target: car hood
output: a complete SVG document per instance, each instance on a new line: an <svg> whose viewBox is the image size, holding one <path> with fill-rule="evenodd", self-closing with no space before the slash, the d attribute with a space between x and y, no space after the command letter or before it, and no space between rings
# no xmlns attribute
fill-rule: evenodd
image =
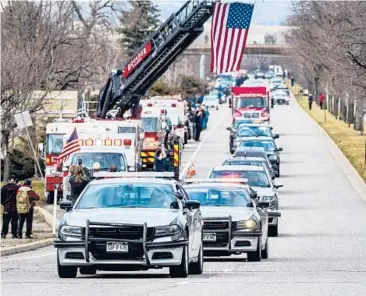
<svg viewBox="0 0 366 296"><path fill-rule="evenodd" d="M274 192L272 188L260 187L253 187L252 185L253 190L255 190L259 196L273 196L274 194Z"/></svg>
<svg viewBox="0 0 366 296"><path fill-rule="evenodd" d="M200 207L202 215L203 219L213 217L217 218L222 217L226 217L231 216L233 221L245 220L256 214L256 212L254 208L233 207L219 206L217 207L204 206Z"/></svg>
<svg viewBox="0 0 366 296"><path fill-rule="evenodd" d="M84 227L86 226L86 220L93 222L121 223L140 224L147 223L148 228L158 226L169 225L171 222L182 214L181 210L173 209L161 209L153 208L155 209L133 208L99 208L97 209L90 209L74 210L65 214L64 218L68 225Z"/></svg>

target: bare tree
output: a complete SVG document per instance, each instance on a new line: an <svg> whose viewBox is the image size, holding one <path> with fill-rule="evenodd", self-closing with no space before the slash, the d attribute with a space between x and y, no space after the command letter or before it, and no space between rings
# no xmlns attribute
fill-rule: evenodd
<svg viewBox="0 0 366 296"><path fill-rule="evenodd" d="M276 44L277 38L274 34L271 34L267 33L266 35L265 33L264 40L264 44Z"/></svg>

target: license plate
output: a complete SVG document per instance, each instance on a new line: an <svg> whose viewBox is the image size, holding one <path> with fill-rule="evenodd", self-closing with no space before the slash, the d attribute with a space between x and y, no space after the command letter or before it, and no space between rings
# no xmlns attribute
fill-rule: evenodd
<svg viewBox="0 0 366 296"><path fill-rule="evenodd" d="M206 241L216 241L216 233L204 233L203 240Z"/></svg>
<svg viewBox="0 0 366 296"><path fill-rule="evenodd" d="M107 242L106 247L106 252L113 252L128 253L129 250L128 245L127 243L119 242Z"/></svg>

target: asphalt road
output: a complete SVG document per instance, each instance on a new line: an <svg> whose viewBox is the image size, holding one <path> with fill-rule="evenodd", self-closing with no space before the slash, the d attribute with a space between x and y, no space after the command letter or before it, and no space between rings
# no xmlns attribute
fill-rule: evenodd
<svg viewBox="0 0 366 296"><path fill-rule="evenodd" d="M313 121L300 108L294 101L288 106L276 106L272 114L275 131L281 135L278 143L284 150L281 156L282 165L281 169L282 177L277 181L285 185L280 190L280 209L283 215L279 223L279 238L270 238L269 245L270 250L269 259L256 263L247 263L244 256L237 256L210 259L205 262L203 276L190 276L185 279L173 279L169 278L167 269L128 273L99 273L95 276L85 276L74 279L59 279L57 275L55 249L49 247L35 251L1 258L2 288L1 295L75 295L79 296L94 295L198 295L274 295L300 296L305 295L366 295L366 196L361 196L350 183L344 170L331 152L329 141ZM229 109L226 104L221 110L212 112L206 137L199 143L188 144L184 153L183 165L192 160L195 165L198 177L206 177L211 167L219 164L229 156L228 135L226 128L230 123Z"/></svg>

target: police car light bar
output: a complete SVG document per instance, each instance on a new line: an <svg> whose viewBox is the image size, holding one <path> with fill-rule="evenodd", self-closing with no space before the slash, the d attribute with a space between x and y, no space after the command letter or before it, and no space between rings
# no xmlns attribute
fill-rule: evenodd
<svg viewBox="0 0 366 296"><path fill-rule="evenodd" d="M174 172L95 172L94 174L93 172L93 177L98 178L173 178L174 176Z"/></svg>
<svg viewBox="0 0 366 296"><path fill-rule="evenodd" d="M248 179L240 178L194 178L190 179L186 179L182 181L187 184L198 183L237 183L246 184L248 183Z"/></svg>

